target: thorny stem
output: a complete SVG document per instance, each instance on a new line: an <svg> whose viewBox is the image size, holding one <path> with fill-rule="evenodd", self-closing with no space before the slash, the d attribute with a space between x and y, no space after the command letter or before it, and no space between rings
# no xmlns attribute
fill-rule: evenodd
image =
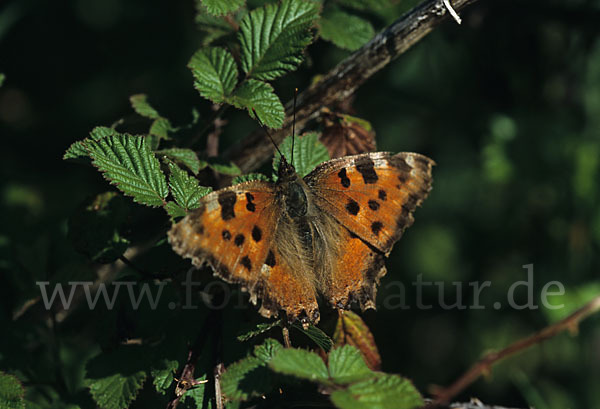
<svg viewBox="0 0 600 409"><path fill-rule="evenodd" d="M425 407L430 408L436 407L447 403L471 384L482 375L490 372L492 366L501 360L520 352L530 347L541 343L566 330L572 333L577 332L579 322L600 310L600 296L599 295L567 317L553 324L530 336L517 341L500 351L487 354L450 386L446 388L442 388L434 390L435 400L430 404Z"/></svg>

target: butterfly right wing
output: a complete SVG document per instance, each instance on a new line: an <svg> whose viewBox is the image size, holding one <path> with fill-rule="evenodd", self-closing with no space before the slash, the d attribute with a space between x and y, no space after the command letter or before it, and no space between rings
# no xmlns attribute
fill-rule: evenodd
<svg viewBox="0 0 600 409"><path fill-rule="evenodd" d="M203 197L200 206L179 222L168 232L169 240L175 252L186 258L190 258L196 267L200 267L206 262L212 267L216 275L228 282L241 284L242 288L250 293L251 301L256 305L258 297L263 301L259 312L266 317L277 316L280 310L284 310L290 320L318 315L318 308L313 284L303 275L295 274L281 253L274 239L282 212L274 196L274 184L262 181L251 181L217 191Z"/></svg>

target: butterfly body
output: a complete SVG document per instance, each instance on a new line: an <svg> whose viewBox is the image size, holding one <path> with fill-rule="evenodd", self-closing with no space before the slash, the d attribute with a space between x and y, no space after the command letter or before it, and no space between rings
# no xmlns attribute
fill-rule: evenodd
<svg viewBox="0 0 600 409"><path fill-rule="evenodd" d="M434 162L419 154L377 152L339 158L322 163L303 179L283 157L278 170L278 180L274 183L262 181L247 182L214 192L202 198L201 206L174 226L169 233L169 240L177 253L191 260L198 267L208 262L218 276L229 282L241 284L243 289L249 292L253 303L262 300L260 312L265 317L276 316L283 310L290 321L316 322L320 319L317 300L320 296L336 308L348 308L355 300L363 308L374 308L376 288L385 271L384 260L394 244L413 220L412 213L427 195L431 186L431 169Z"/></svg>

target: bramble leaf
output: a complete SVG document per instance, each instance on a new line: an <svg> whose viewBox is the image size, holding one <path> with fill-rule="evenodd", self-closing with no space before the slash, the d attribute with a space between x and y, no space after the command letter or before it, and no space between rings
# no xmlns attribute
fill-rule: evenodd
<svg viewBox="0 0 600 409"><path fill-rule="evenodd" d="M190 400L194 402L196 408L204 408L203 404L205 391L206 387L206 383L201 383L189 389L185 393L184 398L184 402L187 403L186 401L190 401ZM206 375L203 375L202 377L194 379L198 382L205 381L206 379Z"/></svg>
<svg viewBox="0 0 600 409"><path fill-rule="evenodd" d="M316 353L307 351L302 349L285 348L278 351L269 362L269 366L276 372L318 382L329 383L329 377L327 369L322 359Z"/></svg>
<svg viewBox="0 0 600 409"><path fill-rule="evenodd" d="M254 350L254 356L250 356L230 365L222 376L221 383L223 393L229 400L246 400L252 397L263 395L272 389L274 382L274 378L273 374L266 366L276 352L284 348L275 340L271 339L267 339L264 344L256 346Z"/></svg>
<svg viewBox="0 0 600 409"><path fill-rule="evenodd" d="M334 332L333 339L336 345L339 346L348 344L357 347L361 353L368 367L374 370L379 370L381 366L381 358L372 333L359 315L351 311L343 311L340 315Z"/></svg>
<svg viewBox="0 0 600 409"><path fill-rule="evenodd" d="M240 8L245 4L245 0L202 0L202 4L205 6L207 11L212 14L217 16L227 14L232 12Z"/></svg>
<svg viewBox="0 0 600 409"><path fill-rule="evenodd" d="M231 184L234 185L246 182L253 181L269 181L269 178L265 175L261 173L248 173L250 174L246 174L238 176L237 176L232 180Z"/></svg>
<svg viewBox="0 0 600 409"><path fill-rule="evenodd" d="M70 159L75 159L89 156L89 153L85 146L85 140L81 140L73 143L67 150L63 156L63 160ZM90 138L97 141L107 136L113 135L117 135L119 133L112 128L104 127L100 126L94 128L90 133Z"/></svg>
<svg viewBox="0 0 600 409"><path fill-rule="evenodd" d="M359 17L340 10L336 10L325 13L320 21L320 34L323 39L330 41L338 47L352 51L357 50L374 36L375 31L370 22Z"/></svg>
<svg viewBox="0 0 600 409"><path fill-rule="evenodd" d="M226 49L215 47L198 50L192 57L188 65L191 70L194 77L194 86L202 96L210 100L215 103L220 103L224 102L234 89L237 83L237 79L238 73L236 64L231 54Z"/></svg>
<svg viewBox="0 0 600 409"><path fill-rule="evenodd" d="M174 161L187 167L192 173L197 174L201 170L205 168L209 164L205 161L201 161L193 150L185 148L172 148L168 149L159 150L155 152L158 155L163 155Z"/></svg>
<svg viewBox="0 0 600 409"><path fill-rule="evenodd" d="M256 327L237 336L237 340L243 342L270 330L271 329L281 324L281 320L276 320L272 322L263 323L256 325ZM236 184L235 182L231 184Z"/></svg>
<svg viewBox="0 0 600 409"><path fill-rule="evenodd" d="M13 376L0 371L0 408L13 409L25 409L24 394L25 392L23 386L17 378Z"/></svg>
<svg viewBox="0 0 600 409"><path fill-rule="evenodd" d="M424 402L421 396L410 381L399 376L390 374L378 374L374 378L352 384L345 389L339 389L334 391L331 395L332 402L340 409L411 409L423 406Z"/></svg>
<svg viewBox="0 0 600 409"><path fill-rule="evenodd" d="M136 113L143 117L152 119L156 119L161 118L160 114L148 103L147 99L147 95L143 94L137 94L130 96L130 102L132 107Z"/></svg>
<svg viewBox="0 0 600 409"><path fill-rule="evenodd" d="M260 120L267 126L271 128L279 128L283 125L284 115L284 108L281 102L275 93L271 85L261 81L255 80L247 80L242 83L231 97L226 101L239 108L248 110L250 116L254 118L253 108L255 110Z"/></svg>
<svg viewBox="0 0 600 409"><path fill-rule="evenodd" d="M328 361L329 367L329 373L333 381L338 384L347 384L368 378L373 376L374 373L368 368L359 350L352 346L347 345L339 348L335 348L330 352Z"/></svg>
<svg viewBox="0 0 600 409"><path fill-rule="evenodd" d="M226 162L218 158L209 158L207 163L210 168L219 173L227 175L234 176L240 175L241 171L235 163L231 162Z"/></svg>
<svg viewBox="0 0 600 409"><path fill-rule="evenodd" d="M160 168L160 164L148 146L144 137L125 134L115 134L96 141L87 140L85 144L94 165L102 172L104 177L113 184L126 195L133 197L134 201L143 204L154 207L163 205L168 192L166 179Z"/></svg>
<svg viewBox="0 0 600 409"><path fill-rule="evenodd" d="M213 188L199 186L198 180L191 176L185 171L180 168L173 162L169 162L168 165L170 171L169 184L173 197L178 205L186 211L197 208L199 205L200 198L211 192Z"/></svg>
<svg viewBox="0 0 600 409"><path fill-rule="evenodd" d="M308 337L312 340L321 348L326 352L329 352L333 345L332 339L320 329L314 325L310 325L306 330L300 324L296 323L292 326L302 332Z"/></svg>
<svg viewBox="0 0 600 409"><path fill-rule="evenodd" d="M185 217L187 214L186 210L175 202L171 201L170 201L166 203L165 208L169 216L173 217L171 218Z"/></svg>
<svg viewBox="0 0 600 409"><path fill-rule="evenodd" d="M172 383L174 379L174 375L179 365L178 361L176 360L163 359L161 363L162 363L162 367L160 369L154 368L151 371L151 375L153 378L153 383L156 389L156 391L164 395Z"/></svg>
<svg viewBox="0 0 600 409"><path fill-rule="evenodd" d="M303 49L311 42L312 36L309 30L318 16L319 7L315 2L300 0L284 0L278 4L268 4L263 7L252 11L243 18L240 24L239 38L241 45L241 62L243 70L250 78L269 80L276 78L289 71L296 69L303 59L302 54Z"/></svg>
<svg viewBox="0 0 600 409"><path fill-rule="evenodd" d="M294 152L292 156L292 136L286 137L279 147L279 149L288 161L292 161L297 173L302 177L306 176L309 173L319 164L330 159L327 149L318 139L318 133L308 133L301 136L296 136L294 143ZM278 151L276 152L273 161L273 171L274 169L273 179L277 180L278 171L281 158Z"/></svg>

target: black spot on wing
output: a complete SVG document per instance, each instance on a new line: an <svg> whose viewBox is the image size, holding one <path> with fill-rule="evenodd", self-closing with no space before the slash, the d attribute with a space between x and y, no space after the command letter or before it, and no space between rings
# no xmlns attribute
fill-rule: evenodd
<svg viewBox="0 0 600 409"><path fill-rule="evenodd" d="M371 224L371 231L377 236L378 236L383 227L383 226L382 222L378 221L376 221Z"/></svg>
<svg viewBox="0 0 600 409"><path fill-rule="evenodd" d="M387 197L387 194L385 190L381 189L380 189L378 193L378 196L380 200L385 201Z"/></svg>
<svg viewBox="0 0 600 409"><path fill-rule="evenodd" d="M347 173L345 168L342 168L338 173L338 177L340 178L340 182L343 187L347 188L351 185L350 180L347 176Z"/></svg>
<svg viewBox="0 0 600 409"><path fill-rule="evenodd" d="M230 232L226 229L222 231L222 236L224 240L228 241L230 240L232 236Z"/></svg>
<svg viewBox="0 0 600 409"><path fill-rule="evenodd" d="M349 199L349 200L345 207L348 212L349 213L355 216L359 213L360 208L357 202L352 199Z"/></svg>
<svg viewBox="0 0 600 409"><path fill-rule="evenodd" d="M246 207L248 211L253 212L256 210L256 207L254 203L253 204L254 197L251 193L247 192L246 195L247 202Z"/></svg>
<svg viewBox="0 0 600 409"><path fill-rule="evenodd" d="M236 193L232 191L225 191L218 194L218 202L221 207L221 214L222 220L226 221L235 218L234 206L236 202Z"/></svg>
<svg viewBox="0 0 600 409"><path fill-rule="evenodd" d="M237 234L234 240L235 245L239 247L241 247L243 244L245 240L245 238L243 234Z"/></svg>
<svg viewBox="0 0 600 409"><path fill-rule="evenodd" d="M272 268L273 267L276 265L276 261L274 253L270 250L269 251L267 257L265 261L265 264Z"/></svg>
<svg viewBox="0 0 600 409"><path fill-rule="evenodd" d="M375 184L378 180L378 176L374 167L374 163L368 156L359 158L355 161L355 165L357 170L362 176L365 184Z"/></svg>
<svg viewBox="0 0 600 409"><path fill-rule="evenodd" d="M262 231L259 227L255 225L252 230L252 237L255 242L259 242L262 238Z"/></svg>
<svg viewBox="0 0 600 409"><path fill-rule="evenodd" d="M251 271L252 267L252 264L248 256L244 256L240 261L242 265L243 266L249 271Z"/></svg>
<svg viewBox="0 0 600 409"><path fill-rule="evenodd" d="M369 200L368 203L369 208L374 211L377 211L379 209L380 205L376 200Z"/></svg>

